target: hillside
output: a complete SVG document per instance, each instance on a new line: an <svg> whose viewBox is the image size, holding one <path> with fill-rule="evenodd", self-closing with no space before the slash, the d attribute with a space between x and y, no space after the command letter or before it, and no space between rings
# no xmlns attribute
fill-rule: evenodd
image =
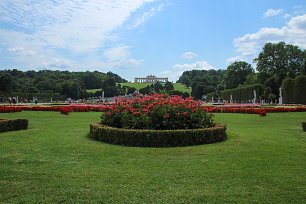
<svg viewBox="0 0 306 204"><path fill-rule="evenodd" d="M174 90L182 92L186 92L190 94L191 94L191 88L187 87L184 84L180 83L173 83L174 89ZM126 86L136 88L138 90L142 88L146 88L145 87L152 84L150 83L120 83L121 86Z"/></svg>

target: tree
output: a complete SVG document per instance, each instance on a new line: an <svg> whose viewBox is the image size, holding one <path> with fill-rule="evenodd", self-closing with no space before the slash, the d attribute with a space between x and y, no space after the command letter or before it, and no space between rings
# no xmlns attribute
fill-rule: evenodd
<svg viewBox="0 0 306 204"><path fill-rule="evenodd" d="M167 81L164 85L164 89L169 92L170 91L174 90L174 87L172 83L168 81L168 83Z"/></svg>
<svg viewBox="0 0 306 204"><path fill-rule="evenodd" d="M290 78L287 78L283 80L282 84L284 100L284 103L292 103L294 102L293 91L294 80Z"/></svg>
<svg viewBox="0 0 306 204"><path fill-rule="evenodd" d="M302 75L297 77L294 79L293 89L293 92L294 102L300 104L306 104L306 75Z"/></svg>
<svg viewBox="0 0 306 204"><path fill-rule="evenodd" d="M246 62L241 61L239 62L235 62L228 66L227 68L227 72L225 78L225 85L226 89L230 89L238 87L238 85L241 85L245 83L247 79L247 76L255 72L251 65Z"/></svg>
<svg viewBox="0 0 306 204"><path fill-rule="evenodd" d="M2 73L4 74L0 74L0 91L7 92L11 92L13 84L13 80L11 75L7 73Z"/></svg>
<svg viewBox="0 0 306 204"><path fill-rule="evenodd" d="M268 43L264 46L262 51L257 58L253 59L256 64L256 68L259 73L258 77L261 83L263 83L269 78L274 78L277 88L277 89L281 86L282 82L285 77L289 77L293 78L303 72L305 68L305 58L303 55L303 51L296 46L284 43L282 42L277 43ZM274 94L277 94L277 92L273 91Z"/></svg>

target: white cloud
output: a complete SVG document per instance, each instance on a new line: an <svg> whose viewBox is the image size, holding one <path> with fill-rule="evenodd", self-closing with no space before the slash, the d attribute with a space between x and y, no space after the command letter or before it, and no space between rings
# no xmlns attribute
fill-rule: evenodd
<svg viewBox="0 0 306 204"><path fill-rule="evenodd" d="M177 64L173 65L172 69L170 70L165 71L159 74L161 75L159 76L168 77L170 81L177 81L179 77L183 74L184 71L199 70L204 70L217 69L205 61L195 61L197 62L186 64Z"/></svg>
<svg viewBox="0 0 306 204"><path fill-rule="evenodd" d="M278 15L282 13L284 11L281 9L268 9L263 15L263 17L267 18L270 17Z"/></svg>
<svg viewBox="0 0 306 204"><path fill-rule="evenodd" d="M113 68L124 68L132 66L137 66L144 63L144 60L131 58L131 53L128 46L123 45L121 46L113 47L108 49L104 51L103 56L105 57L105 61L104 66L110 67Z"/></svg>
<svg viewBox="0 0 306 204"><path fill-rule="evenodd" d="M184 53L180 56L184 59L191 60L197 57L197 54L193 52L186 52Z"/></svg>
<svg viewBox="0 0 306 204"><path fill-rule="evenodd" d="M241 37L235 38L233 42L237 52L239 52L242 58L248 58L255 57L259 50L261 50L264 45L269 42L276 43L282 41L287 42L285 43L293 44L305 49L306 47L306 14L294 17L284 26L280 28L261 28L257 33L247 34Z"/></svg>
<svg viewBox="0 0 306 204"><path fill-rule="evenodd" d="M283 15L283 18L287 19L292 17L290 14L286 13Z"/></svg>
<svg viewBox="0 0 306 204"><path fill-rule="evenodd" d="M246 61L243 57L239 56L234 56L236 57L232 57L228 59L227 58L226 64L229 65L235 62L244 61Z"/></svg>
<svg viewBox="0 0 306 204"><path fill-rule="evenodd" d="M22 47L12 47L14 48L9 48L8 51L15 53L19 55L30 56L35 56L36 54L36 52L32 50L29 49L29 50Z"/></svg>
<svg viewBox="0 0 306 204"><path fill-rule="evenodd" d="M69 0L65 1L57 0L43 0L39 1L33 0L13 0L2 0L0 3L0 22L7 26L0 27L0 47L4 47L8 53L17 55L14 60L22 62L24 60L25 65L30 63L31 59L34 65L40 61L42 66L48 62L54 66L54 58L62 59L70 64L83 64L82 59L90 58L93 56L97 57L94 61L99 61L102 65L101 56L97 55L108 42L113 43L114 38L116 29L120 28L140 10L150 13L149 17L152 17L160 8L150 9L151 3L158 0L105 0L101 1L87 0ZM105 53L109 57L111 61L114 61L117 55L120 60L124 54L124 49L118 50L109 50L109 53ZM131 64L136 63L136 59L132 60L125 56L127 62ZM24 58L25 55L32 57L28 59ZM143 17L143 23L147 20ZM82 58L77 57L83 54Z"/></svg>
<svg viewBox="0 0 306 204"><path fill-rule="evenodd" d="M104 55L109 61L113 61L117 60L126 59L128 56L129 58L130 52L128 50L128 46L118 46L120 47L116 47L110 48L104 51Z"/></svg>
<svg viewBox="0 0 306 204"><path fill-rule="evenodd" d="M130 26L130 28L134 28L138 27L142 25L152 17L157 14L157 13L162 11L165 6L165 5L162 1L162 3L157 6L159 7L154 7L150 9L150 10L143 13L135 19L132 22Z"/></svg>

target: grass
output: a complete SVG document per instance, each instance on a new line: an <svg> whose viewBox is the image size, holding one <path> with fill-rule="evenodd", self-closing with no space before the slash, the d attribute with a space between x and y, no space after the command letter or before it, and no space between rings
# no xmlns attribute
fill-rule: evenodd
<svg viewBox="0 0 306 204"><path fill-rule="evenodd" d="M122 87L123 86L133 87L136 88L138 90L142 88L144 88L149 85L151 85L151 83L120 83ZM175 90L183 92L187 92L187 93L191 94L191 89L190 87L186 87L184 84L180 83L173 83L174 89ZM95 93L97 91L101 91L101 89L88 89L87 92L90 93Z"/></svg>
<svg viewBox="0 0 306 204"><path fill-rule="evenodd" d="M302 132L301 121L305 121L306 113L276 113L261 117L257 115L237 114L216 114L215 121L227 123L229 138L226 142L188 147L166 148L143 148L127 147L111 145L91 140L86 137L89 130L89 123L99 121L101 113L72 113L68 116L55 112L25 112L18 113L11 113L1 114L0 118L29 118L29 129L20 131L0 133L0 203L57 203L61 202L76 203L82 202L99 203L306 203L306 133Z"/></svg>
<svg viewBox="0 0 306 204"><path fill-rule="evenodd" d="M89 93L94 93L98 91L101 91L103 89L87 89L86 91Z"/></svg>
<svg viewBox="0 0 306 204"><path fill-rule="evenodd" d="M151 85L151 83L121 83L120 82L121 86L126 86L133 87L139 90L139 89L144 88L149 85ZM190 95L191 91L191 88L186 87L184 84L180 83L173 83L174 89L174 90L184 92L188 92Z"/></svg>

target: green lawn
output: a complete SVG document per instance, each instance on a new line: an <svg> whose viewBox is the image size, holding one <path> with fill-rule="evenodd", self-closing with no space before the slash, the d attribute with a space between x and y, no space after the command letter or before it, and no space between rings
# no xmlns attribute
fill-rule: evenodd
<svg viewBox="0 0 306 204"><path fill-rule="evenodd" d="M75 203L83 202L92 203L306 203L306 134L302 130L300 122L306 120L306 113L276 113L261 117L257 115L239 114L216 114L215 121L227 123L229 138L226 142L188 147L166 148L141 148L117 146L91 140L86 137L89 130L89 123L100 120L100 113L72 113L68 116L55 112L25 112L0 114L0 118L29 118L29 129L13 132L0 133L0 203L58 203L62 202Z"/></svg>
<svg viewBox="0 0 306 204"><path fill-rule="evenodd" d="M119 83L123 86L126 86L133 87L139 90L140 89L145 87L149 85L151 85L151 83ZM191 88L186 87L184 84L180 83L173 83L174 89L178 91L185 92L186 92L190 94L191 92Z"/></svg>
<svg viewBox="0 0 306 204"><path fill-rule="evenodd" d="M98 91L101 91L101 89L87 89L86 91L89 93L94 93Z"/></svg>

